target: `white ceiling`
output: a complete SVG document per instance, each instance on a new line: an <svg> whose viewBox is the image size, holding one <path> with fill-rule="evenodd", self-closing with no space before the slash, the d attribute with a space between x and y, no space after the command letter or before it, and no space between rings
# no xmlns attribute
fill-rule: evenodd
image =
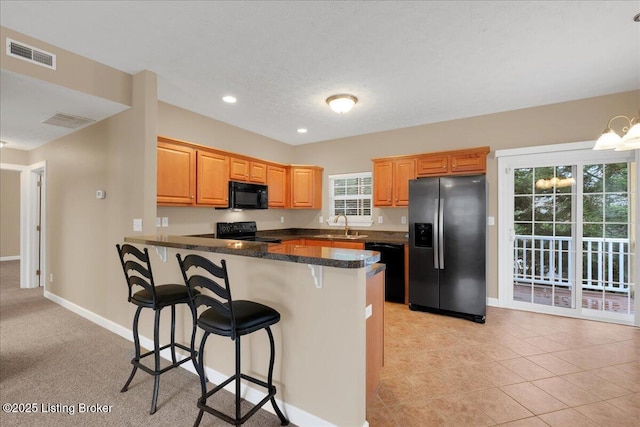
<svg viewBox="0 0 640 427"><path fill-rule="evenodd" d="M86 2L76 1L1 1L0 8L1 25L132 74L147 69L158 74L160 100L293 145L319 141L640 89L640 24L632 20L640 10L640 1L475 1L371 2L367 1L217 2L171 1ZM329 95L346 92L360 98L353 111L343 116L331 112L324 101ZM21 93L4 94L5 73L2 74L2 127L9 126L16 115L9 112ZM231 106L221 101L222 95L234 94L239 102ZM308 134L297 134L296 128L308 128Z"/></svg>

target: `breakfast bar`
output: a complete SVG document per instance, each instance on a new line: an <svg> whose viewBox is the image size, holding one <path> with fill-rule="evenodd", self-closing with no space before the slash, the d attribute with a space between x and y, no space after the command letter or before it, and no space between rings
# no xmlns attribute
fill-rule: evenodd
<svg viewBox="0 0 640 427"><path fill-rule="evenodd" d="M126 237L125 242L149 248L151 254L157 253L153 260L154 275L164 282L181 283L182 279L175 254L197 253L217 263L226 260L233 298L256 301L274 308L281 314L281 321L273 327L277 354L274 377L279 405L293 423L299 425L327 425L360 427L365 425L366 398L377 385L382 362L382 324L384 293L384 264L378 264L380 257L378 252L359 250L168 235ZM216 384L234 372L234 346L228 338L212 336L205 355L208 379ZM253 334L246 341L242 350L243 365L251 376L266 378L268 362L268 340L266 334ZM184 308L178 315L185 329L176 329L176 341L186 343L190 340L190 311ZM243 398L253 402L262 399L262 391L247 387L243 391ZM150 330L141 333L148 336Z"/></svg>

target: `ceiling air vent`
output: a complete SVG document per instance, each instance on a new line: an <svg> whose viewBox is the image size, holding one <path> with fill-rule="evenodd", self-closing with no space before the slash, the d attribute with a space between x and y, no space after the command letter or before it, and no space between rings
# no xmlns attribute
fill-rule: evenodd
<svg viewBox="0 0 640 427"><path fill-rule="evenodd" d="M95 122L95 120L83 117L66 114L62 113L58 113L53 116L41 122L46 124L73 129L78 128L90 123Z"/></svg>
<svg viewBox="0 0 640 427"><path fill-rule="evenodd" d="M56 68L56 55L33 47L23 43L7 38L7 50L6 48L7 55L43 66L55 70Z"/></svg>

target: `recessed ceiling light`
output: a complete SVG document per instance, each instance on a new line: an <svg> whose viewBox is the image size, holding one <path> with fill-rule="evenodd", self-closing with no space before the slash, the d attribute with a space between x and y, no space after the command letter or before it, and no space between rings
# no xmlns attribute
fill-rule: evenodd
<svg viewBox="0 0 640 427"><path fill-rule="evenodd" d="M237 99L235 97L228 95L222 98L224 102L229 103L236 103L237 101Z"/></svg>
<svg viewBox="0 0 640 427"><path fill-rule="evenodd" d="M308 132L309 131L305 128L300 128L296 130L298 131L296 132L303 134Z"/></svg>
<svg viewBox="0 0 640 427"><path fill-rule="evenodd" d="M357 102L358 100L355 96L347 94L341 94L337 95L334 95L326 99L327 103L334 112L339 113L346 113L350 111Z"/></svg>

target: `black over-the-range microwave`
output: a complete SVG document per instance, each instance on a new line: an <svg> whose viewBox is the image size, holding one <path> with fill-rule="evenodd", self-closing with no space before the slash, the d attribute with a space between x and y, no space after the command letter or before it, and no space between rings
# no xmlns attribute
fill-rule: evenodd
<svg viewBox="0 0 640 427"><path fill-rule="evenodd" d="M268 209L268 187L265 185L232 181L229 181L229 202L228 209Z"/></svg>

